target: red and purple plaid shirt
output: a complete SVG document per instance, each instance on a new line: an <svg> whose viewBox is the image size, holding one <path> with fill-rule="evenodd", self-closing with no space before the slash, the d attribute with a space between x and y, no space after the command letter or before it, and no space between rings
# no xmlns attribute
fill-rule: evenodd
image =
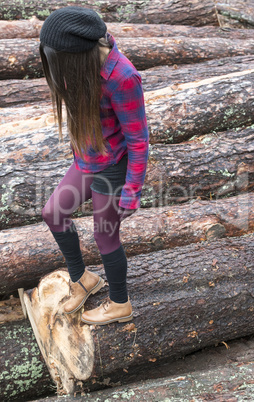
<svg viewBox="0 0 254 402"><path fill-rule="evenodd" d="M118 163L123 156L128 152L128 160L126 182L122 190L119 205L124 208L131 209L137 209L140 205L141 190L144 183L148 158L149 138L145 109L143 91L141 81L141 76L133 65L118 49L115 40L112 35L108 33L108 41L113 47L101 69L102 85L102 96L100 104L100 113L103 137L107 142L106 144L108 152L105 156L95 151L91 146L84 156L84 161L74 152L74 157L77 169L86 172L99 172L111 165Z"/></svg>

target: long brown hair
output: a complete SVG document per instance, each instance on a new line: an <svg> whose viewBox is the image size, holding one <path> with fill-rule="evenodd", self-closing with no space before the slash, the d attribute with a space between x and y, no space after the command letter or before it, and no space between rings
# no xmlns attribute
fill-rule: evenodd
<svg viewBox="0 0 254 402"><path fill-rule="evenodd" d="M63 119L62 106L62 102L65 102L67 114L67 126L70 137L71 143L75 151L83 158L82 148L85 152L90 144L94 150L104 153L106 149L103 138L100 117L101 80L100 71L101 67L100 46L98 42L95 47L88 51L80 53L70 53L61 51L57 51L47 46L40 44L40 52L45 76L50 89L55 117L58 123L59 132L59 136L62 140L62 123ZM101 46L106 46L102 40Z"/></svg>

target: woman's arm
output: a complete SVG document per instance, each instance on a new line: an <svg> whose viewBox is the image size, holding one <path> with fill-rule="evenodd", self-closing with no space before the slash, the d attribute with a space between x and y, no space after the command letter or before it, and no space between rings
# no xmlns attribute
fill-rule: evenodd
<svg viewBox="0 0 254 402"><path fill-rule="evenodd" d="M126 182L122 190L119 206L126 209L137 209L140 205L141 190L144 183L148 158L149 142L149 136L145 111L144 98L140 75L134 72L130 77L123 79L117 89L112 95L111 100L112 106L121 126L123 134L126 140L128 152L128 160Z"/></svg>

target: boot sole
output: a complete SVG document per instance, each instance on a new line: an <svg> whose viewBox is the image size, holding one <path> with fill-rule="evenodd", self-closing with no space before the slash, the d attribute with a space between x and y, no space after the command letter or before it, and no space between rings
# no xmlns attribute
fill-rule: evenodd
<svg viewBox="0 0 254 402"><path fill-rule="evenodd" d="M100 278L98 283L89 291L83 300L74 310L67 312L65 310L65 314L71 314L79 310L84 304L90 295L93 294L97 293L104 285L105 281L101 278Z"/></svg>
<svg viewBox="0 0 254 402"><path fill-rule="evenodd" d="M133 319L133 313L130 315L125 317L113 319L111 320L100 322L98 322L86 320L81 317L81 321L87 324L94 325L104 325L109 324L114 322L118 322L120 323L129 321Z"/></svg>

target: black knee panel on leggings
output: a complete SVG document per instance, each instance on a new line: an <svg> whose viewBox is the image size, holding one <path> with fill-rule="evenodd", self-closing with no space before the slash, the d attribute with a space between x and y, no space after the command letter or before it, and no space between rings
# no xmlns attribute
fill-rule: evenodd
<svg viewBox="0 0 254 402"><path fill-rule="evenodd" d="M127 272L127 261L125 253L122 244L118 249L108 254L101 254L102 259L104 266L106 275L109 285L110 295L110 299L117 303L124 303L128 301L127 286L126 282Z"/></svg>
<svg viewBox="0 0 254 402"><path fill-rule="evenodd" d="M71 227L67 231L63 232L51 232L55 239L66 261L69 273L72 281L75 282L79 280L83 274L85 269L85 264L84 264L81 252L78 234L75 226L73 221Z"/></svg>

